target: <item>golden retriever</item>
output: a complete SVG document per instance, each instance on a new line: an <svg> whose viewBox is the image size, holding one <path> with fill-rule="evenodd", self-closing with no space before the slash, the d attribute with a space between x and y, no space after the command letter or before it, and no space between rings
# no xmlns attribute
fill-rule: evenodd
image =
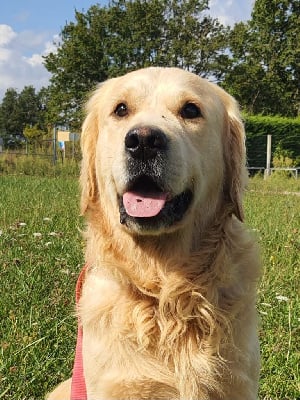
<svg viewBox="0 0 300 400"><path fill-rule="evenodd" d="M256 244L243 222L242 197L247 178L245 163L244 130L236 101L221 88L191 73L175 68L160 68L150 67L109 80L100 85L89 101L81 139L83 157L81 176L82 195L81 208L87 219L86 240L86 262L88 266L79 305L79 315L83 330L83 365L88 400L134 399L227 400L257 400L260 361L257 329L256 288L260 270ZM61 384L48 399L66 400L70 398L71 379Z"/></svg>

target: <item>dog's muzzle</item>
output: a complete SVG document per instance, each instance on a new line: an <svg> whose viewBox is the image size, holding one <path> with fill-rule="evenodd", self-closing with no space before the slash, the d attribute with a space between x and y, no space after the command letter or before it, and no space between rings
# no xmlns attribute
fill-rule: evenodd
<svg viewBox="0 0 300 400"><path fill-rule="evenodd" d="M167 167L168 163L169 140L166 134L157 128L149 127L136 127L128 132L125 138L125 148L127 168L127 188L119 199L120 222L129 228L143 232L154 232L171 226L182 219L192 200L192 191L188 189L177 195L173 194L167 183L170 172Z"/></svg>

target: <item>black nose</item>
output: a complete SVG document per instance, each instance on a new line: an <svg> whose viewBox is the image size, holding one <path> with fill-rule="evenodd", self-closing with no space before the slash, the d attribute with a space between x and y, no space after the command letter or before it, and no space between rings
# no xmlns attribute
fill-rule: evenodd
<svg viewBox="0 0 300 400"><path fill-rule="evenodd" d="M138 128L134 128L128 132L125 138L125 147L128 153L134 158L144 160L155 158L159 152L163 152L167 149L167 145L168 141L167 136L160 130L155 128L147 127L142 127Z"/></svg>

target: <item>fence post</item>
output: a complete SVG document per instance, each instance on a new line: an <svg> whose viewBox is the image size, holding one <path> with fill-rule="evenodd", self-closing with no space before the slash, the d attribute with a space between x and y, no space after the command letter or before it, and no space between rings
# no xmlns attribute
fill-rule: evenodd
<svg viewBox="0 0 300 400"><path fill-rule="evenodd" d="M268 134L267 137L267 152L266 163L266 167L264 175L264 178L267 179L267 177L271 175L271 149L272 135Z"/></svg>
<svg viewBox="0 0 300 400"><path fill-rule="evenodd" d="M53 131L53 163L55 166L57 159L56 144L56 135L57 137L56 130L56 126L54 126Z"/></svg>

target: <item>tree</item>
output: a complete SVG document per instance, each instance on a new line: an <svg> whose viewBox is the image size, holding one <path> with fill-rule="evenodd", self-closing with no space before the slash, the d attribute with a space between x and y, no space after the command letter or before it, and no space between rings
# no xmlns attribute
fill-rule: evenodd
<svg viewBox="0 0 300 400"><path fill-rule="evenodd" d="M18 94L16 90L12 88L7 90L0 106L0 134L4 139L6 143L10 141L11 145L18 142L24 135L24 131L25 127L30 127L35 126L40 131L47 132L47 129L45 115L46 106L45 102L46 100L45 93L47 93L47 89L43 88L37 95L33 86L25 86L23 90Z"/></svg>
<svg viewBox="0 0 300 400"><path fill-rule="evenodd" d="M17 104L18 98L18 94L16 90L11 88L6 91L0 107L1 119L1 133L3 137L7 137L14 136L22 134L22 123L20 120L18 113Z"/></svg>
<svg viewBox="0 0 300 400"><path fill-rule="evenodd" d="M178 66L188 69L204 76L214 76L219 79L222 75L218 66L226 64L227 57L225 53L228 30L204 13L208 8L208 0L112 0L108 7L92 6L86 13L76 12L75 17L77 21L67 24L62 30L56 53L52 53L45 57L45 66L52 74L50 87L51 97L49 104L49 113L54 123L61 123L66 122L72 127L76 128L80 125L82 118L81 110L87 94L97 83L114 76L122 74L131 70L151 65L168 66Z"/></svg>
<svg viewBox="0 0 300 400"><path fill-rule="evenodd" d="M300 112L300 5L299 0L257 0L254 5L251 20L246 23L236 24L230 35L230 49L232 57L232 65L225 77L224 85L241 103L249 113L276 114L290 116L297 116Z"/></svg>
<svg viewBox="0 0 300 400"><path fill-rule="evenodd" d="M33 86L25 86L21 92L18 97L16 106L19 117L22 127L22 133L26 125L32 126L38 124L39 120L39 109L40 111L39 103L39 99L37 95Z"/></svg>
<svg viewBox="0 0 300 400"><path fill-rule="evenodd" d="M63 29L60 36L61 41L56 44L57 48L57 52L50 53L45 59L45 66L53 74L50 80L48 108L47 114L49 121L55 124L63 124L67 122L72 126L78 127L82 118L82 108L85 96L95 85L98 82L107 79L108 60L105 53L107 33L106 23L107 13L106 8L101 8L97 6L92 6L86 14L78 12L75 13L76 22L67 24Z"/></svg>

